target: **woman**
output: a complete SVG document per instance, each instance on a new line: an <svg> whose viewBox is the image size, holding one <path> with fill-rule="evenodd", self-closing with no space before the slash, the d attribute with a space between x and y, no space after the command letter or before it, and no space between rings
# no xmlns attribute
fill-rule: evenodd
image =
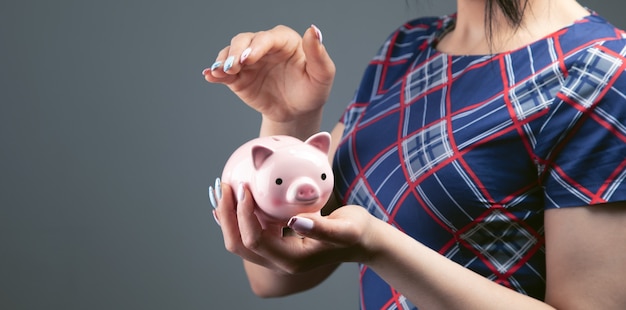
<svg viewBox="0 0 626 310"><path fill-rule="evenodd" d="M319 285L342 262L361 263L361 308L524 309L626 309L626 295L620 281L626 274L626 90L624 33L572 0L485 1L457 0L457 14L438 18L424 18L409 22L393 33L367 68L357 94L332 133L337 201L329 204L324 216L302 215L290 219L289 226L305 238L279 237L280 226L262 229L253 211L255 204L244 185L217 183L209 190L228 250L242 257L253 291L260 296L283 296ZM304 139L319 130L322 111L332 85L335 68L322 43L322 34L314 25L301 36L287 27L280 26L267 31L239 34L219 54L213 66L202 72L208 82L225 84L247 104L262 114L261 135L287 134Z"/></svg>

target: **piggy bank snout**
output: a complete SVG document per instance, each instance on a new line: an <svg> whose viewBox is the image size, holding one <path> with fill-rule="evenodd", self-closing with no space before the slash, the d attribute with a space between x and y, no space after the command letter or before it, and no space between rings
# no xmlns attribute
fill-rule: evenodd
<svg viewBox="0 0 626 310"><path fill-rule="evenodd" d="M288 200L292 200L293 202L302 203L306 204L315 202L319 199L320 195L320 190L318 186L311 180L307 179L301 179L291 185L288 191Z"/></svg>
<svg viewBox="0 0 626 310"><path fill-rule="evenodd" d="M319 198L319 191L316 187L311 184L301 184L296 190L296 192L295 197L297 201L305 202L309 201L313 201Z"/></svg>

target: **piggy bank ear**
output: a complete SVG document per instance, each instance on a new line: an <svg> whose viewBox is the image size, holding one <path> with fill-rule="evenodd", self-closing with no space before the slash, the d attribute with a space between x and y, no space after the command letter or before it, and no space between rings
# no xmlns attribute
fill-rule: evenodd
<svg viewBox="0 0 626 310"><path fill-rule="evenodd" d="M252 148L251 153L252 151L252 159L254 167L254 168L258 170L263 164L269 156L271 156L274 152L270 149L264 146L257 145Z"/></svg>
<svg viewBox="0 0 626 310"><path fill-rule="evenodd" d="M331 135L327 132L320 132L318 133L313 135L306 140L305 143L310 145L322 151L323 153L328 154L331 142Z"/></svg>

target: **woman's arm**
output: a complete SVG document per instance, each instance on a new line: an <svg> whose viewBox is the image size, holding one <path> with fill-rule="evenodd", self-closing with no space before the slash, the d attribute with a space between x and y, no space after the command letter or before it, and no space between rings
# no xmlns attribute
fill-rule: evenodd
<svg viewBox="0 0 626 310"><path fill-rule="evenodd" d="M325 266L306 272L295 274L291 274L270 269L244 260L244 266L251 288L255 295L265 298L274 297L280 297L304 291L315 287L329 277L336 269L340 265L331 265Z"/></svg>
<svg viewBox="0 0 626 310"><path fill-rule="evenodd" d="M247 104L262 114L261 136L276 135L290 135L304 140L320 130L322 110L330 91L335 73L335 66L323 46L321 33L316 26L309 27L302 37L292 29L284 26L278 26L266 31L241 33L233 37L229 45L220 51L213 65L202 72L208 82L224 84ZM215 215L221 224L225 245L229 251L242 257L252 287L255 293L262 296L280 296L309 288L324 280L338 265L324 266L305 274L291 275L285 272L275 263L276 259L268 258L253 251L255 240L244 232L252 230L257 237L260 232L258 221L254 215L254 200L245 198L252 196L243 188L239 189L237 184L225 184L214 194L218 201ZM243 194L241 201L237 202L238 191ZM268 233L268 238L274 239L281 238ZM341 132L335 133L333 139L339 139Z"/></svg>
<svg viewBox="0 0 626 310"><path fill-rule="evenodd" d="M371 245L372 256L364 262L392 286L397 289L421 309L626 309L626 291L622 282L626 274L626 202L610 204L545 211L547 265L547 294L545 303L521 294L491 281L447 259L384 222L377 220L365 237L365 242Z"/></svg>
<svg viewBox="0 0 626 310"><path fill-rule="evenodd" d="M626 202L617 202L604 205L597 205L585 207L547 210L545 216L546 254L547 281L546 302L560 309L626 309L626 287L623 282L626 277Z"/></svg>
<svg viewBox="0 0 626 310"><path fill-rule="evenodd" d="M537 300L495 283L480 275L448 259L383 221L376 221L371 230L364 238L371 246L371 255L364 263L407 298L420 309L551 309L551 307Z"/></svg>

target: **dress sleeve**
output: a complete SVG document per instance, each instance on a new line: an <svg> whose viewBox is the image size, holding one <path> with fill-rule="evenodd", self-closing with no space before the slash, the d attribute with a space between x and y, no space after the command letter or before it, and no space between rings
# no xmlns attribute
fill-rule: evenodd
<svg viewBox="0 0 626 310"><path fill-rule="evenodd" d="M545 195L545 205L547 209L589 205L626 200L626 41L622 39L598 44L581 51L569 69L563 84L543 124L536 148L536 153L541 182Z"/></svg>

